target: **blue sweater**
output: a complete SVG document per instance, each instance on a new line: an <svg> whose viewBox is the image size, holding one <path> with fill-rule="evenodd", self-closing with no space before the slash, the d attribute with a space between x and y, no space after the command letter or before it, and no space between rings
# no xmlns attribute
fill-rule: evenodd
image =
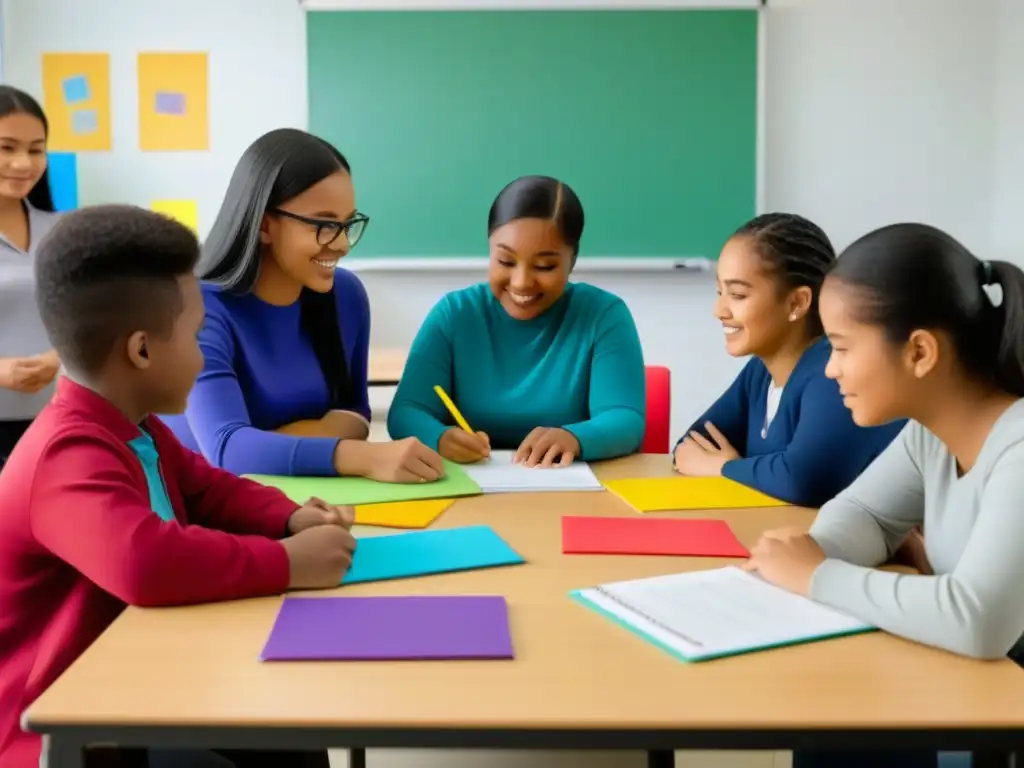
<svg viewBox="0 0 1024 768"><path fill-rule="evenodd" d="M487 432L495 449L516 449L531 430L540 426L565 428L579 440L583 460L598 460L630 454L640 449L645 429L645 372L640 342L632 316L622 299L588 284L569 283L563 296L543 315L525 322L508 316L486 283L448 294L431 310L414 342L388 417L388 428L393 439L414 436L435 449L442 433L454 423L432 388L439 384L448 392L473 429Z"/></svg>
<svg viewBox="0 0 1024 768"><path fill-rule="evenodd" d="M203 454L211 463L234 473L327 476L336 474L333 462L337 439L282 435L272 431L294 421L322 418L330 407L327 385L308 336L301 327L299 302L286 306L268 305L252 293L236 297L210 285L202 286L207 318L198 338L206 363L191 393L185 415L162 417L185 445ZM356 401L341 406L370 418L367 384L370 320L368 297L361 282L353 273L339 269L336 273L334 291L337 303L339 323Z"/></svg>
<svg viewBox="0 0 1024 768"><path fill-rule="evenodd" d="M821 339L806 350L785 384L778 410L764 439L761 435L766 416L767 398L771 377L765 365L757 358L751 359L730 387L691 428L706 436L704 422L712 422L744 458L728 461L723 468L724 476L784 501L803 506L818 507L845 489L900 432L906 421L867 428L857 426L843 402L836 382L825 377L824 370L832 351L827 339Z"/></svg>

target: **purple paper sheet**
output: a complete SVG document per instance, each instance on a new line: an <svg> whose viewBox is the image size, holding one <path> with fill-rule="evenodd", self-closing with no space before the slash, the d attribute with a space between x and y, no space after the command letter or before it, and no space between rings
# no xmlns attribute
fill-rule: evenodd
<svg viewBox="0 0 1024 768"><path fill-rule="evenodd" d="M172 115L184 115L186 111L186 98L184 94L173 92L156 92L154 108L157 114Z"/></svg>
<svg viewBox="0 0 1024 768"><path fill-rule="evenodd" d="M509 659L514 657L505 598L498 596L401 596L397 597L377 597L285 598L261 656L261 660L344 660Z"/></svg>

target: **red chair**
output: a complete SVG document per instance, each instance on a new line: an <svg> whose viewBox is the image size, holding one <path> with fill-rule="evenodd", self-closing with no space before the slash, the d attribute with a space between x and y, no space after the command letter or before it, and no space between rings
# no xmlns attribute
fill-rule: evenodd
<svg viewBox="0 0 1024 768"><path fill-rule="evenodd" d="M669 368L662 366L647 366L646 371L646 428L641 451L644 453L665 454L669 453L670 447L671 391L671 374Z"/></svg>

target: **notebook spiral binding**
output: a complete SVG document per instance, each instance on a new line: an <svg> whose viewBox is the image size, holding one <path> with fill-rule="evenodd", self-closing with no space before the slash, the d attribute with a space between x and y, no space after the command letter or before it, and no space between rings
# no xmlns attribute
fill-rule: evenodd
<svg viewBox="0 0 1024 768"><path fill-rule="evenodd" d="M638 609L621 598L601 586L593 587L593 589L612 601L632 612L664 631L678 638L687 643L700 647L704 647L703 643L682 633L667 625L665 623Z"/></svg>

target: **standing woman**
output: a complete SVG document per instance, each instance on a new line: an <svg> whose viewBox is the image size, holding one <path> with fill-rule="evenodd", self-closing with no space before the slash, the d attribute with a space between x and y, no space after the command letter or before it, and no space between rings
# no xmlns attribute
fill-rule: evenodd
<svg viewBox="0 0 1024 768"><path fill-rule="evenodd" d="M52 384L60 367L59 359L49 346L35 303L32 256L41 239L50 229L59 215L54 212L48 176L46 148L48 124L40 105L29 95L10 86L0 85L0 465L52 393Z"/></svg>
<svg viewBox="0 0 1024 768"><path fill-rule="evenodd" d="M259 138L245 151L234 172L218 217L203 245L198 275L203 281L206 320L199 339L206 363L192 392L185 415L164 418L184 444L202 453L211 463L235 473L320 476L358 475L389 482L423 482L438 479L443 469L440 457L415 440L369 444L368 362L370 313L367 295L357 275L337 266L360 238L370 219L357 210L350 165L342 154L327 142L297 129L277 129Z"/></svg>

